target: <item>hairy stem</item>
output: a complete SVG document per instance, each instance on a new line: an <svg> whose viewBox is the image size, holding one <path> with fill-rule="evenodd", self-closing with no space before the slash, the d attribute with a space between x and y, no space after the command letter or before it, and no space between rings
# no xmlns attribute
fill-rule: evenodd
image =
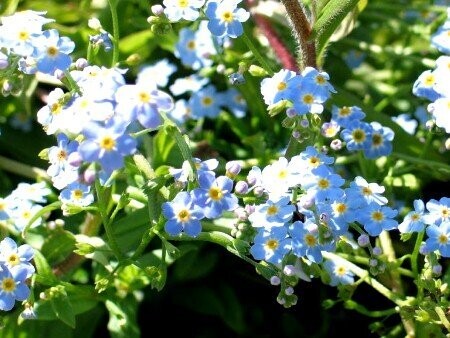
<svg viewBox="0 0 450 338"><path fill-rule="evenodd" d="M301 64L303 69L308 66L316 68L317 66L315 43L315 41L310 39L312 29L304 10L298 0L281 0L281 1L285 8L290 21L293 27L295 35L298 41L301 53Z"/></svg>

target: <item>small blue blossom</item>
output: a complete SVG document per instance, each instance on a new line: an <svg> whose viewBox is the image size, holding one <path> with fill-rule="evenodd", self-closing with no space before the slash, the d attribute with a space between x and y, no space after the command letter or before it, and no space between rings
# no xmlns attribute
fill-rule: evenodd
<svg viewBox="0 0 450 338"><path fill-rule="evenodd" d="M213 61L209 56L217 54L214 46L211 34L204 24L200 24L197 32L189 28L182 28L179 32L179 39L175 46L174 55L180 59L181 59L182 64L195 70L210 66L212 65Z"/></svg>
<svg viewBox="0 0 450 338"><path fill-rule="evenodd" d="M28 287L26 283L26 279L28 275L28 269L19 266L14 268L9 269L4 265L0 265L0 310L5 311L10 311L14 306L16 300L23 301L27 299L30 293L30 289Z"/></svg>
<svg viewBox="0 0 450 338"><path fill-rule="evenodd" d="M147 65L141 68L137 75L136 84L142 83L146 84L154 82L159 87L164 87L168 84L170 76L176 71L177 67L169 62L168 59L163 59L151 65Z"/></svg>
<svg viewBox="0 0 450 338"><path fill-rule="evenodd" d="M271 105L277 103L282 100L290 98L290 91L298 85L301 81L301 77L294 72L290 70L285 69L281 69L271 77L265 78L261 81L260 90L263 97L264 101L267 105Z"/></svg>
<svg viewBox="0 0 450 338"><path fill-rule="evenodd" d="M322 262L323 258L321 251L325 248L319 242L319 233L318 226L308 218L304 222L296 221L289 226L289 233L292 238L292 251L298 258L304 257L313 262L318 263Z"/></svg>
<svg viewBox="0 0 450 338"><path fill-rule="evenodd" d="M379 185L376 183L368 183L364 178L360 176L356 176L352 182L350 182L350 186L344 191L349 199L358 200L365 205L374 202L380 205L384 205L388 202L387 198L381 195L384 193L385 189L384 187Z"/></svg>
<svg viewBox="0 0 450 338"><path fill-rule="evenodd" d="M425 243L424 248L425 252L432 252L438 250L440 254L444 257L450 257L450 222L447 221L440 224L439 226L434 224L427 227L426 231L428 238Z"/></svg>
<svg viewBox="0 0 450 338"><path fill-rule="evenodd" d="M195 21L199 16L199 10L204 4L206 0L164 0L163 3L166 8L164 9L164 13L168 18L171 22L177 22L183 19L190 21Z"/></svg>
<svg viewBox="0 0 450 338"><path fill-rule="evenodd" d="M255 211L250 215L248 219L252 223L253 227L264 227L269 228L275 226L282 226L286 224L292 217L293 213L295 209L294 205L290 204L290 200L289 196L283 196L283 197L270 200L272 199L267 200L264 204L259 205L255 207Z"/></svg>
<svg viewBox="0 0 450 338"><path fill-rule="evenodd" d="M346 128L348 128L350 124L353 120L359 120L357 121L364 119L366 115L365 114L359 107L355 106L350 107L344 106L340 108L336 106L332 106L332 120L338 123L341 127Z"/></svg>
<svg viewBox="0 0 450 338"><path fill-rule="evenodd" d="M268 262L276 265L281 263L285 255L290 251L291 247L291 240L288 236L287 229L284 227L273 227L269 229L260 228L257 234L254 239L254 243L251 247L250 250L251 255L257 260L264 260Z"/></svg>
<svg viewBox="0 0 450 338"><path fill-rule="evenodd" d="M242 8L237 8L237 5L243 0L212 0L208 2L205 13L209 20L208 27L212 34L219 37L227 36L233 38L235 38L243 34L243 30L242 23L248 20L250 16L249 12Z"/></svg>
<svg viewBox="0 0 450 338"><path fill-rule="evenodd" d="M426 207L428 211L428 213L424 215L424 222L431 225L433 224L438 225L444 222L450 221L450 198L446 197L442 197L439 201L434 199L432 199L426 203Z"/></svg>
<svg viewBox="0 0 450 338"><path fill-rule="evenodd" d="M357 120L352 120L349 124L346 129L342 130L340 134L341 138L346 142L346 146L349 151L360 150L365 149L370 147L371 141L371 136L372 128L368 123Z"/></svg>
<svg viewBox="0 0 450 338"><path fill-rule="evenodd" d="M141 82L134 85L125 85L118 88L115 97L117 103L116 112L123 117L127 121L131 121L138 120L140 124L146 128L156 128L161 125L162 121L159 111L170 111L173 107L173 100L171 96L164 92L157 89L156 84L152 83L145 83Z"/></svg>
<svg viewBox="0 0 450 338"><path fill-rule="evenodd" d="M59 37L59 33L56 29L52 29L43 32L42 35L38 36L34 41L35 50L32 56L37 60L37 69L41 72L46 74L53 75L56 70L64 71L68 69L71 63L71 57L68 55L74 50L75 46L74 42L67 37Z"/></svg>
<svg viewBox="0 0 450 338"><path fill-rule="evenodd" d="M348 265L345 260L337 258L332 260L326 260L323 265L325 269L328 273L331 279L330 284L331 286L344 285L352 284L354 281L354 273L350 270Z"/></svg>
<svg viewBox="0 0 450 338"><path fill-rule="evenodd" d="M372 129L370 136L370 145L362 149L366 158L372 159L380 157L389 155L392 151L392 141L394 137L394 133L392 129L383 126L377 122L371 122L370 125Z"/></svg>
<svg viewBox="0 0 450 338"><path fill-rule="evenodd" d="M340 187L346 182L340 175L336 174L330 170L326 165L322 165L318 167L311 170L311 174L304 178L302 184L303 189L307 190L315 198L316 202L320 202L327 199L332 200L336 200L344 195L344 191Z"/></svg>
<svg viewBox="0 0 450 338"><path fill-rule="evenodd" d="M89 40L92 45L97 47L102 46L106 52L109 52L113 47L113 45L110 36L108 32L100 32L99 34L95 35L89 37Z"/></svg>
<svg viewBox="0 0 450 338"><path fill-rule="evenodd" d="M399 224L398 228L401 233L421 232L425 227L423 216L425 212L425 203L421 200L415 200L413 204L414 206L414 211L409 212L405 217L402 223Z"/></svg>
<svg viewBox="0 0 450 338"><path fill-rule="evenodd" d="M189 105L191 110L192 117L197 118L205 117L214 118L218 116L221 110L222 102L217 92L216 88L212 85L209 85L195 93L194 92L189 101Z"/></svg>
<svg viewBox="0 0 450 338"><path fill-rule="evenodd" d="M391 230L397 228L398 222L393 218L398 215L398 211L386 206L381 206L374 202L372 202L365 208L360 210L357 217L357 221L364 226L364 228L370 236L378 236L384 230Z"/></svg>
<svg viewBox="0 0 450 338"><path fill-rule="evenodd" d="M92 122L85 126L83 133L85 139L80 145L78 151L85 162L99 162L104 170L109 173L115 170L123 167L124 160L124 156L133 154L136 150L137 143L135 139L125 133L127 125L122 119L116 117L109 120L103 125L98 123Z"/></svg>
<svg viewBox="0 0 450 338"><path fill-rule="evenodd" d="M4 265L10 269L14 267L19 267L23 268L27 270L27 278L31 276L35 271L35 267L30 263L34 256L34 252L33 248L29 244L25 244L18 246L16 242L10 237L5 237L0 243L0 264Z"/></svg>
<svg viewBox="0 0 450 338"><path fill-rule="evenodd" d="M90 191L90 186L78 182L74 182L69 184L65 189L61 191L59 198L64 205L69 205L73 206L84 207L89 205L93 203L94 199L93 195Z"/></svg>
<svg viewBox="0 0 450 338"><path fill-rule="evenodd" d="M229 178L225 176L220 176L215 179L215 176L207 172L199 173L199 185L200 187L194 190L195 202L197 204L202 208L206 217L213 219L218 217L225 211L233 211L238 205L238 198L232 193L233 189L233 181Z"/></svg>
<svg viewBox="0 0 450 338"><path fill-rule="evenodd" d="M162 207L162 211L167 220L165 227L165 231L172 236L176 236L183 232L192 237L196 237L201 231L202 227L200 221L204 216L203 210L195 203L191 194L187 192L179 192L172 201L163 203Z"/></svg>

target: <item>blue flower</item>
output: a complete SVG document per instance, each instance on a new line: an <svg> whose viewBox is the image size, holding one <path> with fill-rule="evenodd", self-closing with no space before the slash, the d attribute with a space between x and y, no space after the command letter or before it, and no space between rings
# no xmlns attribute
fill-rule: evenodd
<svg viewBox="0 0 450 338"><path fill-rule="evenodd" d="M326 260L323 265L326 271L328 272L331 279L330 284L331 286L344 285L352 284L354 281L354 276L353 272L349 269L348 265L345 260L337 258L332 260Z"/></svg>
<svg viewBox="0 0 450 338"><path fill-rule="evenodd" d="M51 164L47 170L48 175L51 177L53 184L57 189L62 189L78 179L78 166L73 165L69 160L69 156L76 153L79 143L76 141L71 141L66 135L61 133L57 137L58 146L53 146L49 148L48 155L48 159Z"/></svg>
<svg viewBox="0 0 450 338"><path fill-rule="evenodd" d="M23 301L27 299L30 293L29 289L25 282L28 274L28 269L20 267L17 267L9 269L4 265L0 265L0 310L5 311L10 311L14 306L16 300Z"/></svg>
<svg viewBox="0 0 450 338"><path fill-rule="evenodd" d="M450 222L447 221L440 224L439 226L434 224L429 226L426 231L428 238L426 241L424 246L425 252L430 252L438 250L440 254L444 257L450 257Z"/></svg>
<svg viewBox="0 0 450 338"><path fill-rule="evenodd" d="M123 167L124 160L124 156L132 154L136 151L136 147L137 143L135 139L125 133L127 125L121 118L112 118L103 125L98 123L92 122L85 126L83 132L85 139L80 145L78 150L83 160L89 162L99 162L104 170L109 173L115 170Z"/></svg>
<svg viewBox="0 0 450 338"><path fill-rule="evenodd" d="M216 52L212 39L211 34L207 28L201 23L197 32L188 28L182 28L179 33L179 39L175 47L174 55L179 58L180 58L183 65L190 67L194 70L198 70L205 67L212 66L213 61L208 57L217 53Z"/></svg>
<svg viewBox="0 0 450 338"><path fill-rule="evenodd" d="M52 29L43 32L42 35L38 36L34 41L35 50L32 56L37 60L37 69L43 73L53 75L56 70L64 71L68 69L71 63L71 57L68 55L74 50L75 44L67 37L59 37L59 33L56 29Z"/></svg>
<svg viewBox="0 0 450 338"><path fill-rule="evenodd" d="M443 222L450 221L450 198L446 197L442 197L439 201L432 199L426 203L426 207L428 212L424 217L424 222L427 224L434 224L438 225Z"/></svg>
<svg viewBox="0 0 450 338"><path fill-rule="evenodd" d="M23 268L27 270L27 278L32 276L31 275L35 272L35 268L30 262L34 255L34 250L30 245L26 244L21 245L18 247L16 242L9 237L5 237L0 243L0 264L4 265L10 269L14 267L19 267Z"/></svg>
<svg viewBox="0 0 450 338"><path fill-rule="evenodd" d="M273 227L269 229L260 228L257 234L254 239L254 243L250 249L250 252L255 260L264 260L273 264L280 264L286 254L290 251L291 247L291 240L288 236L287 229L284 227Z"/></svg>
<svg viewBox="0 0 450 338"><path fill-rule="evenodd" d="M205 117L213 118L218 116L221 110L222 101L218 95L215 86L209 85L195 93L194 92L189 101L189 105L191 109L191 113L194 118L198 118Z"/></svg>
<svg viewBox="0 0 450 338"><path fill-rule="evenodd" d="M173 109L173 100L171 96L162 91L158 90L155 83L145 83L141 82L134 85L125 85L118 88L115 97L117 103L116 112L122 116L127 121L134 121L136 118L144 128L156 128L161 125L162 121L159 111L168 111Z"/></svg>
<svg viewBox="0 0 450 338"><path fill-rule="evenodd" d="M319 243L319 233L318 226L308 218L304 222L296 221L289 226L289 233L292 238L292 251L298 258L305 257L309 260L316 263L320 263L323 259L321 251L324 250L324 246Z"/></svg>
<svg viewBox="0 0 450 338"><path fill-rule="evenodd" d="M398 228L401 233L405 233L420 232L423 230L425 226L423 216L425 212L425 203L421 200L415 200L413 204L414 204L414 211L409 212L405 217L402 223L399 224Z"/></svg>
<svg viewBox="0 0 450 338"><path fill-rule="evenodd" d="M341 138L346 142L346 146L348 150L352 151L357 150L361 150L370 147L371 141L371 136L372 128L368 123L357 120L352 120L348 125L346 129L341 132Z"/></svg>
<svg viewBox="0 0 450 338"><path fill-rule="evenodd" d="M171 22L176 22L182 19L182 18L189 21L195 21L199 16L199 10L204 4L205 0L164 0L163 3L166 8L164 9L164 13L168 18Z"/></svg>
<svg viewBox="0 0 450 338"><path fill-rule="evenodd" d="M315 197L316 202L320 202L327 199L332 200L338 199L344 195L344 191L339 187L343 185L345 181L340 175L333 173L326 165L322 165L318 167L311 170L311 174L304 178L304 181L302 182L302 186L308 193Z"/></svg>
<svg viewBox="0 0 450 338"><path fill-rule="evenodd" d="M367 158L372 159L377 158L381 156L385 156L389 155L392 151L392 141L394 137L394 132L390 128L382 126L379 122L371 122L370 125L372 129L370 139L371 143L363 149L364 154Z"/></svg>
<svg viewBox="0 0 450 338"><path fill-rule="evenodd" d="M201 232L201 225L200 221L204 216L203 210L198 205L194 203L194 200L190 193L186 192L179 192L172 201L163 203L162 208L163 215L166 217L167 221L165 225L165 230L169 235L175 236L183 232L190 236L195 237Z"/></svg>
<svg viewBox="0 0 450 338"><path fill-rule="evenodd" d="M341 127L347 128L352 120L362 120L366 116L364 112L359 107L355 106L349 107L345 106L341 108L337 107L338 106L333 106L332 111L332 120L336 121Z"/></svg>
<svg viewBox="0 0 450 338"><path fill-rule="evenodd" d="M90 191L90 186L78 182L74 182L69 184L65 189L61 191L59 198L63 204L67 204L82 207L87 206L93 203L94 197Z"/></svg>
<svg viewBox="0 0 450 338"><path fill-rule="evenodd" d="M232 193L233 187L233 181L229 178L225 176L214 177L214 175L207 172L199 173L199 185L200 187L194 190L195 201L203 210L206 217L211 218L216 218L220 216L223 211L232 211L238 206L238 198Z"/></svg>
<svg viewBox="0 0 450 338"><path fill-rule="evenodd" d="M365 208L360 210L358 214L357 221L364 226L364 228L370 236L378 236L384 230L391 230L397 228L398 224L396 220L392 219L397 215L398 211L386 206L381 206L374 202L372 202Z"/></svg>
<svg viewBox="0 0 450 338"><path fill-rule="evenodd" d="M253 227L264 227L269 228L275 226L282 226L289 221L292 217L293 213L295 209L294 205L290 204L290 200L289 196L285 196L267 200L264 204L259 205L255 207L255 211L250 215L248 219L252 223Z"/></svg>
<svg viewBox="0 0 450 338"><path fill-rule="evenodd" d="M208 4L205 13L209 20L208 27L212 34L219 37L227 36L233 38L240 36L243 32L242 22L248 21L250 13L241 8L237 8L237 5L243 0L211 0Z"/></svg>

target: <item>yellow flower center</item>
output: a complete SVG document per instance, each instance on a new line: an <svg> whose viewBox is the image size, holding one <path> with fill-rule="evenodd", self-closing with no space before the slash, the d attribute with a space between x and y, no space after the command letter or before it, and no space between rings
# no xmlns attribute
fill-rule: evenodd
<svg viewBox="0 0 450 338"><path fill-rule="evenodd" d="M415 213L411 215L411 220L414 221L418 221L420 219L420 215L416 213Z"/></svg>
<svg viewBox="0 0 450 338"><path fill-rule="evenodd" d="M1 287L5 292L12 292L15 290L16 286L15 282L13 278L5 278L2 280Z"/></svg>
<svg viewBox="0 0 450 338"><path fill-rule="evenodd" d="M212 200L217 201L221 200L223 196L223 193L221 189L217 187L213 187L209 189L209 196Z"/></svg>
<svg viewBox="0 0 450 338"><path fill-rule="evenodd" d="M335 207L335 211L340 214L345 213L347 210L347 205L343 203L338 203Z"/></svg>
<svg viewBox="0 0 450 338"><path fill-rule="evenodd" d="M150 102L151 97L148 93L144 92L140 92L138 96L139 96L139 100L143 103L147 103Z"/></svg>
<svg viewBox="0 0 450 338"><path fill-rule="evenodd" d="M58 48L54 47L55 46L51 46L47 48L47 55L51 57L53 57L57 55L58 55Z"/></svg>
<svg viewBox="0 0 450 338"><path fill-rule="evenodd" d="M350 115L351 111L349 107L348 107L345 106L340 109L339 110L338 114L340 115L338 116L344 117Z"/></svg>
<svg viewBox="0 0 450 338"><path fill-rule="evenodd" d="M362 190L363 195L368 196L372 195L373 192L372 191L369 187L364 187Z"/></svg>
<svg viewBox="0 0 450 338"><path fill-rule="evenodd" d="M110 151L115 147L116 143L114 139L112 137L108 136L104 136L100 141L100 147L106 150L106 151Z"/></svg>
<svg viewBox="0 0 450 338"><path fill-rule="evenodd" d="M266 248L270 249L271 250L275 250L278 246L279 245L278 240L274 239L269 239L265 244Z"/></svg>
<svg viewBox="0 0 450 338"><path fill-rule="evenodd" d="M287 85L285 82L280 82L279 84L278 82L277 89L278 91L282 91L282 90L286 89Z"/></svg>
<svg viewBox="0 0 450 338"><path fill-rule="evenodd" d="M379 134L376 134L372 135L372 142L373 146L377 147L381 145L382 145L383 141L383 137Z"/></svg>
<svg viewBox="0 0 450 338"><path fill-rule="evenodd" d="M188 0L178 0L178 3L179 7L184 8L188 6Z"/></svg>
<svg viewBox="0 0 450 338"><path fill-rule="evenodd" d="M430 74L426 76L424 80L424 84L427 86L431 86L435 83L435 79L434 75Z"/></svg>
<svg viewBox="0 0 450 338"><path fill-rule="evenodd" d="M316 167L319 166L320 162L319 158L315 156L313 156L309 159L309 163L312 167Z"/></svg>
<svg viewBox="0 0 450 338"><path fill-rule="evenodd" d="M311 247L316 245L317 242L315 237L311 234L306 234L304 238L305 243L309 246Z"/></svg>
<svg viewBox="0 0 450 338"><path fill-rule="evenodd" d="M211 97L207 96L202 99L202 104L205 106L209 106L213 103L213 99Z"/></svg>
<svg viewBox="0 0 450 338"><path fill-rule="evenodd" d="M83 197L83 193L80 189L77 189L73 190L71 194L72 198L72 199L77 200L81 199Z"/></svg>
<svg viewBox="0 0 450 338"><path fill-rule="evenodd" d="M50 110L52 115L57 115L61 112L62 108L62 107L59 103L55 103L51 105Z"/></svg>
<svg viewBox="0 0 450 338"><path fill-rule="evenodd" d="M15 266L15 265L19 264L20 260L19 256L16 254L11 254L8 258L7 260L9 265L11 266Z"/></svg>
<svg viewBox="0 0 450 338"><path fill-rule="evenodd" d="M317 84L322 85L326 83L326 82L325 78L321 75L317 75L319 76L316 76L315 80Z"/></svg>
<svg viewBox="0 0 450 338"><path fill-rule="evenodd" d="M286 179L288 175L288 174L287 170L283 169L279 171L278 174L278 178L281 179Z"/></svg>
<svg viewBox="0 0 450 338"><path fill-rule="evenodd" d="M61 149L58 153L57 155L57 159L60 161L62 161L66 159L67 158L67 154L66 151Z"/></svg>
<svg viewBox="0 0 450 338"><path fill-rule="evenodd" d="M314 101L314 96L310 94L305 94L302 99L305 104L312 104Z"/></svg>
<svg viewBox="0 0 450 338"><path fill-rule="evenodd" d="M450 212L448 208L444 208L441 210L441 214L442 218L447 219L445 218L449 218L450 214Z"/></svg>
<svg viewBox="0 0 450 338"><path fill-rule="evenodd" d="M194 50L196 46L195 41L191 40L187 43L187 49L192 50Z"/></svg>
<svg viewBox="0 0 450 338"><path fill-rule="evenodd" d="M372 213L371 218L375 221L379 222L383 220L384 219L384 215L383 213L379 211L376 211Z"/></svg>
<svg viewBox="0 0 450 338"><path fill-rule="evenodd" d="M233 20L233 13L229 11L226 11L222 13L222 20L228 23L232 22Z"/></svg>
<svg viewBox="0 0 450 338"><path fill-rule="evenodd" d="M26 31L20 31L18 35L18 39L22 41L25 41L29 39L29 33Z"/></svg>
<svg viewBox="0 0 450 338"><path fill-rule="evenodd" d="M267 211L267 215L272 216L270 215L275 215L278 211L278 209L276 205L272 205L268 207Z"/></svg>
<svg viewBox="0 0 450 338"><path fill-rule="evenodd" d="M323 178L318 181L318 187L321 189L327 189L329 186L329 181L326 179Z"/></svg>
<svg viewBox="0 0 450 338"><path fill-rule="evenodd" d="M345 275L345 274L347 270L344 266L337 266L334 271L336 275L341 276Z"/></svg>
<svg viewBox="0 0 450 338"><path fill-rule="evenodd" d="M365 132L361 129L356 129L352 132L352 136L355 142L359 143L363 142L366 138L366 136Z"/></svg>
<svg viewBox="0 0 450 338"><path fill-rule="evenodd" d="M183 222L184 223L189 221L190 219L190 214L188 210L187 209L183 209L178 213L178 217L179 221Z"/></svg>
<svg viewBox="0 0 450 338"><path fill-rule="evenodd" d="M445 234L440 234L438 238L439 243L444 245L448 243L448 239L449 240L447 235Z"/></svg>

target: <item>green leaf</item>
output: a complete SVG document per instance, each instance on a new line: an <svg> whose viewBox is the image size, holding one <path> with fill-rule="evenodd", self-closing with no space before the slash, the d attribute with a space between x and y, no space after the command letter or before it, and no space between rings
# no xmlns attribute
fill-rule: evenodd
<svg viewBox="0 0 450 338"><path fill-rule="evenodd" d="M350 12L358 5L359 0L329 0L321 10L317 19L312 28L312 32L311 36L316 39L316 50L319 60L320 60L326 45L332 35Z"/></svg>
<svg viewBox="0 0 450 338"><path fill-rule="evenodd" d="M20 0L3 0L3 2L4 3L0 4L0 15L3 16L11 15L16 11L19 1Z"/></svg>
<svg viewBox="0 0 450 338"><path fill-rule="evenodd" d="M56 316L60 320L65 323L72 328L75 328L76 323L75 319L75 315L73 310L72 305L67 295L60 293L52 297L49 301Z"/></svg>
<svg viewBox="0 0 450 338"><path fill-rule="evenodd" d="M36 280L38 283L50 286L57 285L58 281L57 277L53 273L52 269L44 255L40 251L36 250L34 252L34 258L33 260L36 267L37 272L35 276Z"/></svg>
<svg viewBox="0 0 450 338"><path fill-rule="evenodd" d="M136 321L137 306L137 302L132 295L124 299L107 300L105 304L110 316L108 324L108 329L110 332L112 338L140 338L140 331Z"/></svg>
<svg viewBox="0 0 450 338"><path fill-rule="evenodd" d="M48 237L46 238L44 243L41 249L42 254L46 257L49 263L53 265L60 262L66 258L70 254L75 250L76 246L75 247L76 240L74 236L71 232L61 229L54 232Z"/></svg>

